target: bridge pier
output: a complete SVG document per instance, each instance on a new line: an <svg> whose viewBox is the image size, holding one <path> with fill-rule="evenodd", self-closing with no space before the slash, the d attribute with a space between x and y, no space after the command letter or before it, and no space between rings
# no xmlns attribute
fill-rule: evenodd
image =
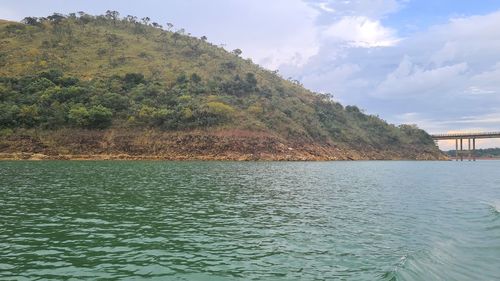
<svg viewBox="0 0 500 281"><path fill-rule="evenodd" d="M463 140L464 139L460 138L460 154L459 152L460 156L460 161L463 161Z"/></svg>
<svg viewBox="0 0 500 281"><path fill-rule="evenodd" d="M468 142L467 158L469 158L466 160L471 161L471 140L469 137L467 141L468 141Z"/></svg>
<svg viewBox="0 0 500 281"><path fill-rule="evenodd" d="M467 150L464 150L464 138L456 138L455 141L455 160L458 161L464 161L464 155L466 155L468 161L476 161L476 138L467 138Z"/></svg>
<svg viewBox="0 0 500 281"><path fill-rule="evenodd" d="M476 139L475 138L471 139L473 140L473 149L472 153L473 161L476 161L476 157L475 146Z"/></svg>

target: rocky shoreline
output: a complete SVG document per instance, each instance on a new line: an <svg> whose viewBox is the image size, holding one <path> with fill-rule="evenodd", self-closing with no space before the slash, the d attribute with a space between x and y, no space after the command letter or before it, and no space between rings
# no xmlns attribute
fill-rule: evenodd
<svg viewBox="0 0 500 281"><path fill-rule="evenodd" d="M181 132L168 132L150 131L136 132L116 130L96 131L68 130L48 131L15 134L0 138L0 160L191 160L264 161L323 161L346 160L445 160L449 158L438 150L430 149L421 150L417 147L408 147L403 150L382 150L374 148L359 148L342 146L331 143L321 143L308 140L295 140L285 139L268 133L239 130L224 130L211 132L203 131Z"/></svg>
<svg viewBox="0 0 500 281"><path fill-rule="evenodd" d="M70 154L62 155L49 155L38 153L21 153L0 153L0 161L19 160L29 160L33 161L50 160L95 161L120 161L118 160L133 161L149 160L156 161L230 161L353 161L376 160L414 160L419 161L442 160L450 160L446 158L433 158L427 157L411 159L401 157L389 158L378 157L356 158L342 158L333 156L317 157L310 157L306 156L300 157L289 155L260 155L256 157L255 155L230 155L226 156L214 155L187 155L167 156L145 155L136 155L118 154L114 155L104 154L80 154L74 155Z"/></svg>

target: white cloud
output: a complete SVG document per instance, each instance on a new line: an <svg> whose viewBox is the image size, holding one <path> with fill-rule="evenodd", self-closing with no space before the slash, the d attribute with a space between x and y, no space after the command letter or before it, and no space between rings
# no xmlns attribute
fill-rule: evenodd
<svg viewBox="0 0 500 281"><path fill-rule="evenodd" d="M484 15L450 19L447 23L436 25L413 34L405 34L404 40L398 41L397 31L383 25L380 19L357 15L337 17L334 22L325 27L328 35L323 34L320 51L303 67L285 70L300 78L304 85L317 91L333 93L346 104L356 104L370 112L378 114L388 121L396 123L416 123L425 129L435 132L445 132L449 130L463 130L471 128L479 128L487 130L500 130L500 122L495 114L500 108L500 34L497 30L500 25L500 11ZM364 36L361 28L356 27L360 18L371 22L370 36ZM331 4L336 10L336 15L343 10ZM463 116L476 116L476 118L463 119ZM350 71L348 66L356 66L354 71ZM390 42L385 45L378 42ZM408 112L416 114L405 115Z"/></svg>
<svg viewBox="0 0 500 281"><path fill-rule="evenodd" d="M415 112L405 112L407 113L397 114L393 119L399 124L417 124L421 128L425 128L430 133L442 133L446 132L446 125L440 120L430 118L421 113Z"/></svg>
<svg viewBox="0 0 500 281"><path fill-rule="evenodd" d="M341 1L337 0L328 0L320 2L321 6L317 8L327 7L327 8L335 11L337 15L344 16L362 16L371 18L378 19L388 14L393 13L401 9L406 1L392 0L345 0ZM318 2L314 1L309 1L314 5L318 5Z"/></svg>
<svg viewBox="0 0 500 281"><path fill-rule="evenodd" d="M406 98L409 96L416 96L421 95L424 99L426 95L435 95L435 94L457 86L456 81L459 81L468 68L467 63L460 63L452 65L429 69L424 69L412 63L407 55L401 62L398 67L394 72L388 74L386 79L380 83L377 89L374 93L375 96L387 98Z"/></svg>
<svg viewBox="0 0 500 281"><path fill-rule="evenodd" d="M161 16L167 18L177 26L184 28L197 36L206 35L210 41L216 44L224 44L226 49L230 50L240 48L243 52L243 57L251 58L255 62L269 69L276 69L284 63L300 66L307 62L310 57L316 55L319 49L318 27L316 21L320 11L301 0L275 0L271 1L263 0L244 1L224 0L218 0L216 5L213 1L195 0L186 1L182 0L173 0L168 2L169 9L165 10ZM160 1L161 5L165 6L164 1Z"/></svg>
<svg viewBox="0 0 500 281"><path fill-rule="evenodd" d="M339 102L343 102L340 97L344 95L347 90L343 87L350 78L354 75L361 70L359 65L353 64L347 63L349 64L344 64L329 70L325 72L304 74L301 79L303 83L310 84L323 85L320 87L326 88L330 86L334 87L335 91L331 93L334 99ZM361 79L357 81L359 84L363 84L365 82ZM353 81L350 81L352 87Z"/></svg>
<svg viewBox="0 0 500 281"><path fill-rule="evenodd" d="M322 2L316 5L323 11L330 13L334 13L335 11L335 9L331 8L327 2Z"/></svg>
<svg viewBox="0 0 500 281"><path fill-rule="evenodd" d="M304 65L312 56L316 55L319 50L318 28L315 23L319 12L307 4L299 0L284 0L266 1L261 0L246 2L242 11L248 10L252 13L245 15L241 14L237 24L233 23L233 31L240 34L230 34L230 38L237 38L227 45L235 48L238 46L243 49L245 56L250 57L256 62L270 69L276 69L283 64L290 64L298 66ZM220 30L226 30L226 27L220 27ZM254 14L260 15L256 18Z"/></svg>
<svg viewBox="0 0 500 281"><path fill-rule="evenodd" d="M436 52L431 56L430 60L438 66L441 66L446 63L452 61L457 58L458 49L459 47L457 42L446 42L445 45Z"/></svg>
<svg viewBox="0 0 500 281"><path fill-rule="evenodd" d="M471 86L469 87L467 92L473 95L489 95L494 94L500 92L500 61L490 68L490 69L472 76L470 79Z"/></svg>
<svg viewBox="0 0 500 281"><path fill-rule="evenodd" d="M489 113L480 115L470 116L466 116L459 119L458 120L450 121L450 123L465 124L472 124L482 126L486 126L490 124L500 124L500 115L499 111L494 113Z"/></svg>
<svg viewBox="0 0 500 281"><path fill-rule="evenodd" d="M497 93L495 91L482 88L475 86L471 86L464 91L466 94L475 95L486 95L493 94Z"/></svg>
<svg viewBox="0 0 500 281"><path fill-rule="evenodd" d="M353 64L344 64L330 70L326 72L303 76L307 79L316 79L319 81L327 79L330 83L340 82L345 80L360 70L360 69L359 65Z"/></svg>
<svg viewBox="0 0 500 281"><path fill-rule="evenodd" d="M396 35L396 31L390 28L384 27L378 20L374 20L361 16L347 16L329 26L323 33L324 36L337 40L353 47L362 47L366 48L373 47L387 47L396 45L400 40Z"/></svg>

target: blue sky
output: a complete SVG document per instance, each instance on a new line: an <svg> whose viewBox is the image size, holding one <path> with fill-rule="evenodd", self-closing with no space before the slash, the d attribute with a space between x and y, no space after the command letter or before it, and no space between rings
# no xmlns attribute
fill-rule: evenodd
<svg viewBox="0 0 500 281"><path fill-rule="evenodd" d="M420 29L424 29L437 24L443 24L449 21L450 18L455 17L464 17L475 15L487 14L500 8L500 1L496 0L482 0L478 1L470 0L446 0L428 1L417 0L415 1L411 1L403 2L402 8L396 13L389 15L387 19L382 21L387 25L397 27L402 27L402 33L407 32L411 33L413 30L403 28L406 26L414 26Z"/></svg>
<svg viewBox="0 0 500 281"><path fill-rule="evenodd" d="M109 9L118 11L123 15L149 16L152 20L161 23L172 22L176 28L184 28L195 36L206 35L211 42L224 45L228 49L241 48L245 56L270 69L278 69L283 76L298 79L307 87L315 91L331 93L333 97L344 104L356 104L371 114L375 114L392 123L414 123L431 132L500 130L500 6L500 0L269 0L172 0L168 1L152 0L133 1L67 0L3 0L0 4L0 19L20 20L27 16L45 16L55 12L65 13L83 11L93 14L101 14ZM481 141L478 146L500 146L499 141ZM443 143L443 148L449 148L448 144Z"/></svg>

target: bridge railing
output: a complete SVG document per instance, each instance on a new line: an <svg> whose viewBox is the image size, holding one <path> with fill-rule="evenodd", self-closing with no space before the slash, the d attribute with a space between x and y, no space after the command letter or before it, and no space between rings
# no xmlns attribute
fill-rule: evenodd
<svg viewBox="0 0 500 281"><path fill-rule="evenodd" d="M469 133L457 133L439 134L432 134L431 137L462 137L467 138L465 137L484 136L500 136L500 132L477 132L475 133L471 132Z"/></svg>

